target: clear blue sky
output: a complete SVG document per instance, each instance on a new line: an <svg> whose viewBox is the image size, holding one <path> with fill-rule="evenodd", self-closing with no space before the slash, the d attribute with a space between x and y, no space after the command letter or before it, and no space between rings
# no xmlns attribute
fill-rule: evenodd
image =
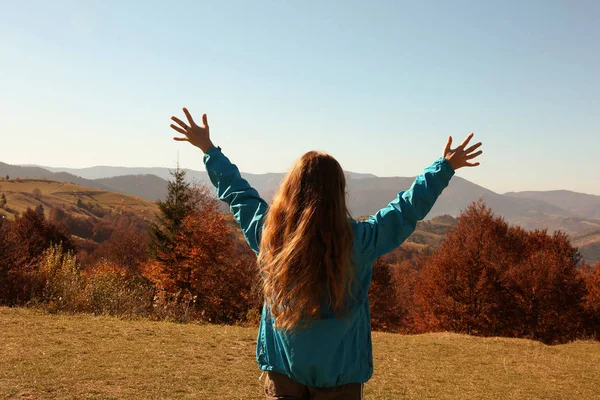
<svg viewBox="0 0 600 400"><path fill-rule="evenodd" d="M184 168L203 169L201 152L184 143L173 142L168 118L186 105L198 117L207 111L214 141L246 172L284 172L305 150L316 149L331 152L347 170L387 176L413 176L439 155L449 134L457 141L473 130L484 143L484 156L480 168L459 171L460 176L496 191L568 189L600 195L600 2L596 1L212 1L0 1L0 162L73 167L105 165L173 167L178 155Z"/></svg>

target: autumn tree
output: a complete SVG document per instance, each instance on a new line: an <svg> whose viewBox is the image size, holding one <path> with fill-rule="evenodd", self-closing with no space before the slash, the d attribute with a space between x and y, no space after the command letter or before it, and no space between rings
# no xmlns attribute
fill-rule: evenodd
<svg viewBox="0 0 600 400"><path fill-rule="evenodd" d="M40 200L42 196L42 193L40 189L38 188L34 188L32 192L33 197L37 200Z"/></svg>
<svg viewBox="0 0 600 400"><path fill-rule="evenodd" d="M196 307L207 320L215 322L232 322L246 318L247 311L252 307L252 287L256 277L255 256L247 246L242 246L235 252L235 241L231 227L226 216L219 211L216 204L193 213L185 218L175 246L176 250L185 260L177 271L172 271L176 277L176 284L181 288L188 289L196 298Z"/></svg>
<svg viewBox="0 0 600 400"><path fill-rule="evenodd" d="M542 341L546 343L565 342L576 338L582 330L582 300L585 294L585 284L579 273L581 257L577 249L572 246L568 236L560 231L550 235L544 229L523 233L522 228L512 228L513 232L518 231L517 237L522 239L525 244L518 261L509 265L502 275L503 286L506 291L504 306L512 311L512 317L502 333L506 336L513 336L529 338Z"/></svg>
<svg viewBox="0 0 600 400"><path fill-rule="evenodd" d="M415 323L415 317L418 312L417 306L415 302L415 290L420 278L420 271L424 262L429 257L425 253L412 260L405 260L393 266L392 277L395 288L395 295L396 309L400 319L400 326L399 332L406 333L415 333L419 332L418 328Z"/></svg>
<svg viewBox="0 0 600 400"><path fill-rule="evenodd" d="M61 213L57 211L57 213L53 215L51 213L51 219L58 222L60 219L70 234L80 237L80 238L91 239L94 237L95 227L94 218L88 218L74 217L67 215L60 217Z"/></svg>
<svg viewBox="0 0 600 400"><path fill-rule="evenodd" d="M0 218L0 304L7 303L7 298L10 291L10 270L12 265L10 261L11 257L11 246L10 235L12 222L4 218Z"/></svg>
<svg viewBox="0 0 600 400"><path fill-rule="evenodd" d="M157 261L149 261L144 267L144 276L154 282L157 288L175 294L178 304L188 298L194 298L194 308L203 319L215 322L232 322L245 319L248 311L259 306L261 297L256 290L256 278L257 274L255 256L243 241L239 232L234 231L231 217L222 213L217 199L210 195L207 187L199 186L190 188L188 201L192 208L179 224L170 248L163 252L159 247Z"/></svg>
<svg viewBox="0 0 600 400"><path fill-rule="evenodd" d="M39 262L45 250L53 244L59 245L65 251L73 250L73 246L65 229L45 219L44 214L40 214L29 208L22 214L16 216L14 221L10 225L10 229L3 235L6 241L7 253L5 260L9 267L7 273L5 286L9 289L1 294L3 303L14 304L21 303L30 299L35 293L37 283L36 279Z"/></svg>
<svg viewBox="0 0 600 400"><path fill-rule="evenodd" d="M447 238L437 252L426 262L421 274L415 296L421 314L417 316L417 322L424 330L448 330L473 334L499 334L505 318L501 302L502 290L500 279L502 272L515 259L514 252L506 239L509 229L508 225L502 218L494 216L491 210L482 201L471 204L459 218L458 225L449 231Z"/></svg>
<svg viewBox="0 0 600 400"><path fill-rule="evenodd" d="M130 228L118 228L113 231L108 240L105 241L98 245L94 252L94 259L104 259L115 265L117 265L130 271L135 272L138 266L146 261L148 244L147 241L148 235L146 233L134 230Z"/></svg>
<svg viewBox="0 0 600 400"><path fill-rule="evenodd" d="M60 224L64 222L67 217L67 215L62 207L51 207L48 219L54 223Z"/></svg>
<svg viewBox="0 0 600 400"><path fill-rule="evenodd" d="M600 261L593 266L585 265L581 271L585 282L586 292L583 299L584 315L584 331L587 336L595 336L597 339L600 338Z"/></svg>
<svg viewBox="0 0 600 400"><path fill-rule="evenodd" d="M73 250L73 246L67 232L61 227L47 220L43 213L38 213L29 208L24 213L16 216L11 228L11 238L15 257L13 261L18 265L27 267L35 265L42 254L51 244L60 244L66 250Z"/></svg>
<svg viewBox="0 0 600 400"><path fill-rule="evenodd" d="M579 253L571 245L567 236L560 232L550 235L545 231L529 232L517 227L510 227L501 217L497 217L481 202L472 204L460 217L457 227L450 231L444 244L428 261L420 276L417 295L420 310L419 321L425 328L449 330L472 334L523 337L542 341L546 343L565 342L578 336L581 326L581 300L584 293L584 286L577 269L580 261Z"/></svg>
<svg viewBox="0 0 600 400"><path fill-rule="evenodd" d="M397 297L396 283L394 279L393 266L382 259L378 258L373 265L371 285L369 291L369 298L371 314L371 323L374 330L393 331L399 331L401 324L402 314Z"/></svg>

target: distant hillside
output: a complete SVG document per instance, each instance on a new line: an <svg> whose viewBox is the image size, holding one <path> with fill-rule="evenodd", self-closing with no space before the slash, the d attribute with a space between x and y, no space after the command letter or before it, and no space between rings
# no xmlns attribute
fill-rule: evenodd
<svg viewBox="0 0 600 400"><path fill-rule="evenodd" d="M108 191L124 193L135 197L139 197L151 201L162 199L166 196L167 181L154 175L143 175L123 176L99 179L87 179L69 172L53 172L45 168L34 166L20 166L12 165L0 162L0 177L4 177L8 175L12 178L43 178L55 181L64 182L68 182L90 188L102 189Z"/></svg>
<svg viewBox="0 0 600 400"><path fill-rule="evenodd" d="M94 207L104 212L117 213L124 211L129 211L141 218L148 221L152 220L158 209L155 203L139 198L120 193L106 191L102 189L95 189L68 182L62 182L45 179L19 178L0 181L0 191L6 196L7 202L5 208L0 210L0 214L12 219L16 213L20 213L29 208L34 208L41 204L47 213L54 207L64 210L68 215L75 217L95 217L98 212L93 213ZM41 195L36 197L34 189L39 189ZM77 206L79 201L82 206Z"/></svg>
<svg viewBox="0 0 600 400"><path fill-rule="evenodd" d="M504 216L510 223L520 225L527 229L546 229L550 231L561 230L571 235L600 229L600 196L589 195L566 191L534 192L524 192L499 194L457 176L453 178L449 186L438 200L428 218L444 215L456 216L472 202L482 198L496 214ZM0 163L0 177L8 174L14 177L44 177L58 181L66 181L88 187L123 193L153 201L164 198L170 173L168 168L95 167L80 169L28 167L13 166ZM371 174L361 174L346 171L349 196L349 209L355 217L373 214L396 197L399 191L408 189L413 182L414 177L377 177ZM284 175L280 173L256 174L243 173L244 177L256 188L267 201L271 199ZM206 171L187 170L188 180L210 185ZM582 250L588 254L595 254L593 245L586 243ZM415 247L419 244L412 242Z"/></svg>
<svg viewBox="0 0 600 400"><path fill-rule="evenodd" d="M600 221L581 215L552 203L539 199L523 196L501 195L456 176L438 201L428 218L447 214L456 216L472 202L482 198L497 214L502 215L511 223L518 224L528 229L546 228L552 231L560 228L568 233L574 233L600 226ZM369 215L374 213L395 198L399 191L409 188L415 177L377 177L370 174L361 174L346 172L349 194L349 209L354 216ZM170 178L169 168L162 168L91 167L82 169L50 168L55 171L65 171L87 177L97 178L115 175L154 174L164 179ZM255 174L243 173L244 177L258 190L265 199L270 200L283 177L282 173ZM205 171L187 170L188 179L211 185ZM161 192L155 191L148 185L143 197L150 199L160 198ZM115 185L112 177L110 181L102 181L102 184ZM131 184L121 188L128 194Z"/></svg>
<svg viewBox="0 0 600 400"><path fill-rule="evenodd" d="M481 198L498 214L503 216L512 223L519 224L529 229L544 228L551 230L562 229L569 233L573 233L600 226L600 196L585 195L573 192L561 191L558 196L553 196L553 192L528 192L499 194L459 177L455 177L435 206L429 217L447 214L456 216L472 202ZM371 174L360 174L352 172L346 172L349 194L349 206L352 214L356 216L372 214L392 200L399 191L409 188L413 181L414 177L378 177ZM126 175L153 174L164 179L170 179L169 168L136 168L100 166L80 169L56 168L47 168L53 171L69 173L95 179ZM280 173L256 174L243 173L244 177L268 200L272 197L284 175ZM187 170L188 179L210 185L206 171ZM155 199L161 194L151 189L149 185L144 197ZM103 184L114 185L114 180L102 181ZM564 196L569 201L561 201Z"/></svg>
<svg viewBox="0 0 600 400"><path fill-rule="evenodd" d="M113 191L133 195L151 201L161 200L165 198L167 194L167 180L161 178L154 175L147 174L145 175L130 175L92 180L102 187L106 187Z"/></svg>
<svg viewBox="0 0 600 400"><path fill-rule="evenodd" d="M513 192L506 193L507 196L524 199L533 199L545 202L556 206L568 211L578 217L588 219L600 219L600 196L580 193L564 190L557 190L553 191L535 191Z"/></svg>
<svg viewBox="0 0 600 400"><path fill-rule="evenodd" d="M593 263L600 260L600 229L592 229L587 231L576 234L571 237L573 245L577 246L585 260L589 263Z"/></svg>
<svg viewBox="0 0 600 400"><path fill-rule="evenodd" d="M450 183L436 203L429 217L447 214L456 216L472 202L482 198L497 214L502 215L513 223L527 222L528 217L553 215L572 216L567 212L557 207L540 201L525 199L517 199L501 195L459 177L454 177ZM398 191L408 189L413 182L414 178L394 178L378 178L364 179L360 181L351 180L348 182L350 197L350 206L353 213L363 215L371 213L384 206L391 200L396 197Z"/></svg>
<svg viewBox="0 0 600 400"><path fill-rule="evenodd" d="M35 167L5 168L6 164L0 164L0 176L4 176L7 169L15 175L36 174L67 178L69 182L62 182L51 179L14 179L0 181L0 191L6 194L8 212L0 209L0 213L11 218L17 212L22 212L28 207L35 208L39 203L46 209L59 206L73 216L91 216L92 212L76 206L79 198L83 203L95 204L107 210L127 209L146 219L152 218L157 210L155 203L144 199L163 198L166 192L166 181L153 175L128 175L92 180L81 178L64 172L54 173ZM509 222L520 225L528 229L546 228L552 231L560 229L572 235L574 245L578 246L588 263L600 260L600 220L580 218L561 208L537 199L500 195L456 176L437 202L427 221L420 223L416 231L403 247L408 250L422 250L426 248L437 248L443 239L446 231L456 223L454 217L472 201L482 197L498 215L504 215ZM358 179L349 178L348 183L350 195L349 204L354 216L369 215L385 205L397 195L398 187L409 187L414 178L374 178L363 176ZM272 193L281 179L281 174L245 175L262 193ZM38 187L43 195L37 200L32 192ZM77 181L86 182L92 187L80 185ZM126 195L135 192L136 196Z"/></svg>
<svg viewBox="0 0 600 400"><path fill-rule="evenodd" d="M448 215L441 215L428 220L418 222L416 229L410 237L402 244L400 248L393 251L386 256L387 261L393 263L397 260L405 259L406 257L411 258L409 253L416 254L424 252L430 252L438 249L446 237L447 231L452 228L458 223L458 219Z"/></svg>
<svg viewBox="0 0 600 400"><path fill-rule="evenodd" d="M172 169L161 167L125 167L103 166L98 166L83 168L74 168L46 167L40 167L53 172L67 172L88 179L96 179L129 175L142 175L151 174L167 180L171 178L170 171ZM188 170L188 178L207 181L208 179L205 171ZM365 173L358 173L346 171L346 175L353 179L376 178L376 175ZM283 175L275 173L274 175Z"/></svg>

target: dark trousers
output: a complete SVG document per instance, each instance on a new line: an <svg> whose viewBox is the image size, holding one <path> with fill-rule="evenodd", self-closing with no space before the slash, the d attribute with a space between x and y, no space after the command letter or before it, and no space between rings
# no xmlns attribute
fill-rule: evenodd
<svg viewBox="0 0 600 400"><path fill-rule="evenodd" d="M320 388L305 386L294 381L283 374L271 371L266 371L265 392L267 399L272 400L282 399L295 400L359 400L363 399L363 383L352 383L340 386L325 388Z"/></svg>

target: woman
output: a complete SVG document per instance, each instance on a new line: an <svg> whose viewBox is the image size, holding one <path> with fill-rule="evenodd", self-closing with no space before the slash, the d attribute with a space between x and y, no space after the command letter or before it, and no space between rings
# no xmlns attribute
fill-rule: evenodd
<svg viewBox="0 0 600 400"><path fill-rule="evenodd" d="M173 140L189 142L203 150L205 166L221 200L229 204L231 211L240 225L248 243L257 255L264 286L264 303L259 330L256 355L259 368L267 373L265 392L268 399L362 399L363 383L369 380L373 372L370 317L368 293L375 259L399 246L414 231L417 222L425 217L458 168L479 166L471 161L482 153L479 143L467 148L473 133L456 149L451 149L452 137L448 139L443 155L418 176L410 189L400 193L390 204L365 221L358 222L350 217L346 204L346 185L343 170L335 159L329 155L317 152L305 153L294 165L284 179L270 207L240 175L239 171L211 141L206 113L202 116L203 126L197 126L188 110L183 108L188 124L173 116L171 127L184 135Z"/></svg>

